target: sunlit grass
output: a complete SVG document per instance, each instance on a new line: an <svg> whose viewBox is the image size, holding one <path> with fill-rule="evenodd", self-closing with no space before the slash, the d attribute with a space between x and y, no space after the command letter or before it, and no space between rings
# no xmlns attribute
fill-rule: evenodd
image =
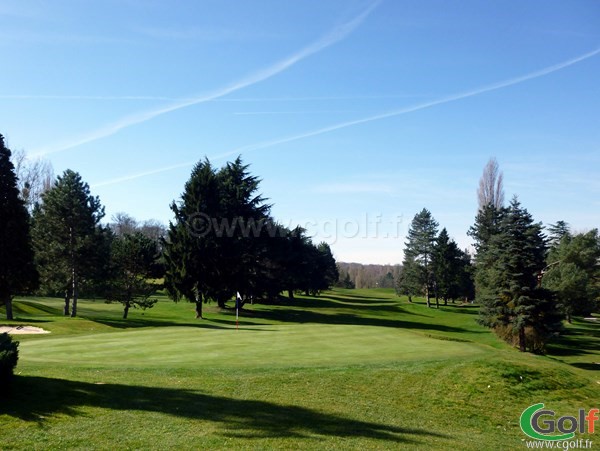
<svg viewBox="0 0 600 451"><path fill-rule="evenodd" d="M19 336L21 356L11 398L0 401L1 449L90 449L321 448L518 449L522 447L518 418L525 406L544 401L558 411L572 414L579 407L596 407L600 392L599 375L592 363L600 360L598 325L576 321L563 341L553 347L548 357L517 353L475 322L478 307L469 304L429 310L421 301L411 304L388 290L335 290L318 297L300 297L273 305L252 304L241 315L237 330L233 309L220 310L214 305L205 306L205 320L195 320L192 304L176 304L164 298L151 310L131 312L129 320L122 320L120 305L88 300L79 301L79 318L62 317L62 300L44 298L20 299L15 302L16 324L31 324L52 331L47 335Z"/></svg>

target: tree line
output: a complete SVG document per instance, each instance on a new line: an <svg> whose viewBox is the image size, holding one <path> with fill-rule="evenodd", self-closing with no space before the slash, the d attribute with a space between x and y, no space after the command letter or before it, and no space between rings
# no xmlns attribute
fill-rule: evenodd
<svg viewBox="0 0 600 451"><path fill-rule="evenodd" d="M216 301L223 308L226 301L239 294L241 307L248 300L273 299L285 290L291 298L296 290L314 294L330 287L338 278L337 265L327 243L313 244L302 228L290 230L277 223L270 215L270 206L258 192L259 180L250 174L240 158L216 171L206 159L195 166L180 198L170 205L175 217L167 229L154 220L140 223L123 212L115 215L113 224L102 223L106 212L98 197L91 194L89 186L76 171L67 170L48 184L48 165L27 166L28 183L19 182L9 149L0 134L0 306L5 305L7 319L13 319L12 299L16 295L33 293L64 297L64 315L76 316L78 299L82 295L102 297L108 302L122 303L124 319L131 308L151 308L156 301L154 294L164 286L173 300L186 299L195 303L200 318L202 302ZM24 167L24 160L17 155L17 163Z"/></svg>
<svg viewBox="0 0 600 451"><path fill-rule="evenodd" d="M474 241L475 254L471 257L467 251L461 251L444 229L438 234L438 224L428 210L424 209L414 217L409 230L397 289L398 293L410 297L417 295L424 296L429 307L431 297L435 297L437 308L439 299L475 299L480 306L479 322L495 331L500 337L524 351L543 352L548 341L563 331L563 320L571 321L573 315L589 315L600 310L600 237L597 229L582 233L572 234L567 222L561 221L549 226L545 235L544 228L521 204L516 196L505 206L501 172L495 159L491 159L484 169L478 192L479 209L474 224L468 232Z"/></svg>
<svg viewBox="0 0 600 451"><path fill-rule="evenodd" d="M369 288L394 288L400 272L401 268L400 264L392 265L367 264L338 262L338 268L339 276L338 280L334 285L341 288L356 288L360 289Z"/></svg>

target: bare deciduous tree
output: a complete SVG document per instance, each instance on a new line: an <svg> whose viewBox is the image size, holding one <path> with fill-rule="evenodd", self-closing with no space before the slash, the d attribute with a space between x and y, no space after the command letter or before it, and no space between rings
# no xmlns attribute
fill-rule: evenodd
<svg viewBox="0 0 600 451"><path fill-rule="evenodd" d="M496 208L501 208L504 203L503 174L495 157L491 157L485 167L482 176L479 182L478 195L479 210L490 204Z"/></svg>
<svg viewBox="0 0 600 451"><path fill-rule="evenodd" d="M42 158L30 159L23 150L18 150L13 152L12 158L18 180L17 185L21 196L30 212L32 211L35 205L40 203L42 195L51 188L54 177L54 172L51 163L47 160Z"/></svg>
<svg viewBox="0 0 600 451"><path fill-rule="evenodd" d="M115 235L121 237L128 234L130 235L138 231L139 225L137 220L128 214L124 212L118 212L112 216L112 222L109 226Z"/></svg>

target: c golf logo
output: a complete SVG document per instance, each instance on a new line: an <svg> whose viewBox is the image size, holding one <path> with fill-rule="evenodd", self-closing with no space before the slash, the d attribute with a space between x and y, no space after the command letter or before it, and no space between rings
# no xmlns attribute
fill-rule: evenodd
<svg viewBox="0 0 600 451"><path fill-rule="evenodd" d="M575 432L583 433L587 432L591 434L595 433L595 422L600 419L599 415L600 409L591 409L586 413L584 409L579 409L577 417L573 416L563 416L558 418L558 420L554 420L555 412L544 408L544 403L540 403L531 406L524 410L520 418L520 426L523 432L530 437L537 440L556 441L562 441L571 439L575 436ZM560 435L551 435L558 431Z"/></svg>

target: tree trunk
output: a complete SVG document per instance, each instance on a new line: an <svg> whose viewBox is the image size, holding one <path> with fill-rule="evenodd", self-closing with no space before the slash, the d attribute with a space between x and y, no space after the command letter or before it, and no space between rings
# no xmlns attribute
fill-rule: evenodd
<svg viewBox="0 0 600 451"><path fill-rule="evenodd" d="M5 305L6 309L6 319L9 320L13 320L12 297L9 293L5 293L0 296L0 305Z"/></svg>
<svg viewBox="0 0 600 451"><path fill-rule="evenodd" d="M70 291L68 288L65 290L65 294L64 298L65 302L64 309L64 316L69 316L70 312Z"/></svg>
<svg viewBox="0 0 600 451"><path fill-rule="evenodd" d="M430 295L429 288L430 287L426 286L426 297L427 307L429 308L431 307L430 300Z"/></svg>
<svg viewBox="0 0 600 451"><path fill-rule="evenodd" d="M203 319L202 304L203 299L202 298L202 294L199 294L196 299L195 305L196 319Z"/></svg>
<svg viewBox="0 0 600 451"><path fill-rule="evenodd" d="M71 317L76 317L77 313L78 290L78 280L76 270L77 269L73 268L72 299L72 304Z"/></svg>
<svg viewBox="0 0 600 451"><path fill-rule="evenodd" d="M309 296L310 295L309 290L305 290L304 294L306 295L304 296Z"/></svg>
<svg viewBox="0 0 600 451"><path fill-rule="evenodd" d="M408 302L411 303L412 303L412 295L408 295Z"/></svg>
<svg viewBox="0 0 600 451"><path fill-rule="evenodd" d="M77 289L77 277L75 265L75 253L74 249L75 245L75 240L72 227L69 227L69 241L70 261L72 276L71 285L73 302L72 303L71 317L76 317L77 303L78 292ZM65 315L69 315L68 306L67 304L65 307Z"/></svg>
<svg viewBox="0 0 600 451"><path fill-rule="evenodd" d="M293 290L289 289L288 292L288 298L292 300L294 299L294 294Z"/></svg>
<svg viewBox="0 0 600 451"><path fill-rule="evenodd" d="M127 319L128 314L130 307L130 306L129 302L125 302L124 307L123 319Z"/></svg>
<svg viewBox="0 0 600 451"><path fill-rule="evenodd" d="M519 348L520 352L524 352L526 351L525 332L525 328L523 327L522 326L519 330Z"/></svg>
<svg viewBox="0 0 600 451"><path fill-rule="evenodd" d="M437 295L435 297L436 305L436 309L439 309L439 299Z"/></svg>
<svg viewBox="0 0 600 451"><path fill-rule="evenodd" d="M448 304L447 300L448 301L447 297L444 297L444 306L447 306Z"/></svg>

